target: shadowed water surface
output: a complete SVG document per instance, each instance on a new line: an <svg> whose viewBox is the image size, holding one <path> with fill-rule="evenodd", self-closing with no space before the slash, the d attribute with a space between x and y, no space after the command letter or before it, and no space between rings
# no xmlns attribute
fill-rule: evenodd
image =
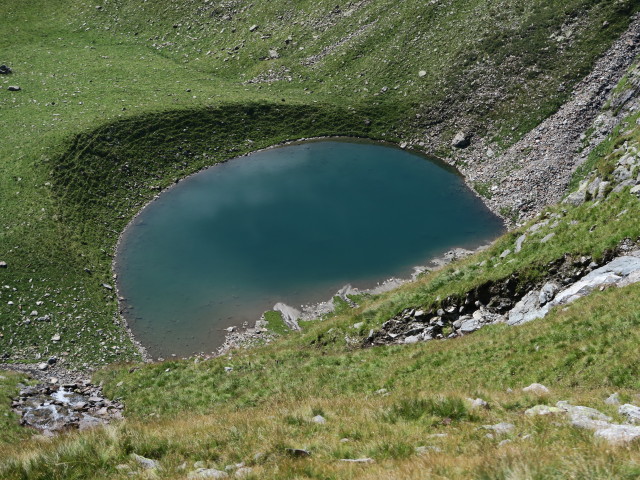
<svg viewBox="0 0 640 480"><path fill-rule="evenodd" d="M467 188L458 174L422 157L394 148L371 143L336 141L316 141L263 151L213 167L182 181L146 207L125 231L118 252L119 289L124 298L125 315L135 335L153 355L188 354L213 351L224 339L224 327L257 320L262 312L281 300L294 306L327 299L345 283L365 288L392 276L408 276L413 267L455 246L472 247L490 240L502 231L501 221Z"/></svg>

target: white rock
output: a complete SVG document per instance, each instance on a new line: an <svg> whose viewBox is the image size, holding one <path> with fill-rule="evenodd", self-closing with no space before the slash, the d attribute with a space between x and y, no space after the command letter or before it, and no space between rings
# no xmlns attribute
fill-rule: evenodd
<svg viewBox="0 0 640 480"><path fill-rule="evenodd" d="M522 247L523 244L527 237L526 234L522 234L516 241L515 249L515 253L519 253L521 251Z"/></svg>
<svg viewBox="0 0 640 480"><path fill-rule="evenodd" d="M613 445L622 445L640 438L640 427L627 425L609 425L609 427L598 430L594 434L597 438L601 438Z"/></svg>
<svg viewBox="0 0 640 480"><path fill-rule="evenodd" d="M133 460L145 469L155 469L159 467L160 465L158 461L144 457L143 456L132 453L131 456Z"/></svg>
<svg viewBox="0 0 640 480"><path fill-rule="evenodd" d="M637 424L640 423L640 407L630 404L625 404L620 406L618 411L622 415L627 418L627 420L631 423Z"/></svg>
<svg viewBox="0 0 640 480"><path fill-rule="evenodd" d="M537 383L533 383L527 387L523 388L522 391L528 393L532 393L537 395L541 395L546 394L550 392L549 389L545 386L541 384Z"/></svg>
<svg viewBox="0 0 640 480"><path fill-rule="evenodd" d="M552 239L557 234L553 233L550 233L540 240L541 243L546 243Z"/></svg>
<svg viewBox="0 0 640 480"><path fill-rule="evenodd" d="M312 422L319 424L326 424L327 421L326 420L323 416L319 415L317 415L312 418Z"/></svg>
<svg viewBox="0 0 640 480"><path fill-rule="evenodd" d="M524 413L528 416L539 416L537 415L544 416L554 414L561 414L566 412L563 409L556 407L545 405L537 405L533 407L528 409Z"/></svg>
<svg viewBox="0 0 640 480"><path fill-rule="evenodd" d="M61 338L60 334L57 333L53 335L51 339L54 342L58 342L62 339Z"/></svg>
<svg viewBox="0 0 640 480"><path fill-rule="evenodd" d="M621 401L620 402L619 394L616 392L609 396L604 402L605 404L612 405L620 405Z"/></svg>
<svg viewBox="0 0 640 480"><path fill-rule="evenodd" d="M475 400L471 400L471 408L477 409L480 408L489 408L489 403L484 400L480 398L476 398Z"/></svg>
<svg viewBox="0 0 640 480"><path fill-rule="evenodd" d="M418 76L421 77L422 77L426 76L427 72L425 70L421 70L418 72Z"/></svg>

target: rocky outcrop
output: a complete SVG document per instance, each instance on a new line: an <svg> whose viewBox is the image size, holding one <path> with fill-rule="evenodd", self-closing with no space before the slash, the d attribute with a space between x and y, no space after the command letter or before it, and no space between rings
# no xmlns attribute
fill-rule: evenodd
<svg viewBox="0 0 640 480"><path fill-rule="evenodd" d="M546 266L550 275L538 286L521 282L517 274L498 282L489 282L467 293L463 299L447 298L439 304L427 308L419 307L406 309L383 324L379 330L371 332L362 345L369 346L392 344L408 344L435 339L453 338L469 334L489 324L504 323L511 325L520 325L544 316L555 306L571 303L597 289L614 286L622 287L640 281L640 249L631 250L629 245L623 244L624 253L616 257L611 253L598 264L589 257L572 258L568 255Z"/></svg>

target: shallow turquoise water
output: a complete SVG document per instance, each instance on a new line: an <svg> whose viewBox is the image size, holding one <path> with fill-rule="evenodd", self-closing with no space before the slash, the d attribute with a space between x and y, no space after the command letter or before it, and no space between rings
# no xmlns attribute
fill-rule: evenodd
<svg viewBox="0 0 640 480"><path fill-rule="evenodd" d="M415 265L425 264L428 259L454 247L472 247L490 240L502 232L502 224L467 187L456 173L420 156L379 144L339 141L317 141L262 151L212 167L179 183L145 208L124 233L118 252L118 282L126 316L135 335L153 355L184 354L213 351L224 339L224 327L255 321L279 300L294 306L327 299L345 283L367 288L392 276L408 276Z"/></svg>

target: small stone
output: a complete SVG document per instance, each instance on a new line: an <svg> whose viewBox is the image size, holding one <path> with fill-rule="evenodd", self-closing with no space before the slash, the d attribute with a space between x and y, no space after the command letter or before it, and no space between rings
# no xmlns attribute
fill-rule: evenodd
<svg viewBox="0 0 640 480"><path fill-rule="evenodd" d="M616 392L609 396L604 402L605 404L612 405L620 405L621 403L619 396L620 395Z"/></svg>
<svg viewBox="0 0 640 480"><path fill-rule="evenodd" d="M375 460L374 460L370 458L361 458L357 459L340 459L341 462L356 463L375 463Z"/></svg>
<svg viewBox="0 0 640 480"><path fill-rule="evenodd" d="M483 408L488 409L489 407L489 403L484 400L480 398L476 398L476 399L471 401L471 408L477 409L479 408Z"/></svg>
<svg viewBox="0 0 640 480"><path fill-rule="evenodd" d="M561 414L565 412L563 409L556 407L545 405L537 405L531 408L530 408L525 411L525 415L532 416L542 415Z"/></svg>
<svg viewBox="0 0 640 480"><path fill-rule="evenodd" d="M508 250L505 250L501 253L500 258L505 258L509 255L511 254L511 250L507 249Z"/></svg>
<svg viewBox="0 0 640 480"><path fill-rule="evenodd" d="M255 25L252 25L249 29L250 32L253 32L259 29L258 25L254 24Z"/></svg>
<svg viewBox="0 0 640 480"><path fill-rule="evenodd" d="M5 75L10 74L12 73L12 69L6 65L2 64L4 65L0 65L0 74Z"/></svg>
<svg viewBox="0 0 640 480"><path fill-rule="evenodd" d="M51 339L54 342L58 342L62 339L61 338L60 334L57 333L53 335Z"/></svg>
<svg viewBox="0 0 640 480"><path fill-rule="evenodd" d="M131 454L132 459L138 463L142 468L147 469L155 469L159 467L160 465L158 461L141 456L134 453Z"/></svg>
<svg viewBox="0 0 640 480"><path fill-rule="evenodd" d="M550 233L540 240L541 243L546 243L552 239L557 234L553 233Z"/></svg>
<svg viewBox="0 0 640 480"><path fill-rule="evenodd" d="M324 417L320 415L317 415L312 418L312 422L319 424L324 424L327 422L325 418Z"/></svg>
<svg viewBox="0 0 640 480"><path fill-rule="evenodd" d="M45 362L46 363L41 363L38 365L38 369L42 371L46 371L49 367L49 364Z"/></svg>
<svg viewBox="0 0 640 480"><path fill-rule="evenodd" d="M58 383L58 378L56 377L52 377L49 379L49 383L54 385Z"/></svg>
<svg viewBox="0 0 640 480"><path fill-rule="evenodd" d="M538 395L542 395L547 394L549 393L549 389L545 386L541 384L537 383L534 383L526 387L521 390L526 393L532 393Z"/></svg>
<svg viewBox="0 0 640 480"><path fill-rule="evenodd" d="M516 240L515 253L519 253L520 252L522 248L522 244L523 244L527 237L525 234L523 234Z"/></svg>
<svg viewBox="0 0 640 480"><path fill-rule="evenodd" d="M358 322L354 324L353 324L352 328L357 329L359 329L364 326L364 322Z"/></svg>
<svg viewBox="0 0 640 480"><path fill-rule="evenodd" d="M8 266L6 262L4 261L0 261L0 268L7 268Z"/></svg>
<svg viewBox="0 0 640 480"><path fill-rule="evenodd" d="M225 372L227 372L228 373L233 371L233 367L225 366L224 368Z"/></svg>
<svg viewBox="0 0 640 480"><path fill-rule="evenodd" d="M427 72L425 70L421 70L418 72L418 76L422 78L422 77L426 76Z"/></svg>
<svg viewBox="0 0 640 480"><path fill-rule="evenodd" d="M18 86L13 85L15 86L10 86L6 89L9 91L20 91L22 87Z"/></svg>

